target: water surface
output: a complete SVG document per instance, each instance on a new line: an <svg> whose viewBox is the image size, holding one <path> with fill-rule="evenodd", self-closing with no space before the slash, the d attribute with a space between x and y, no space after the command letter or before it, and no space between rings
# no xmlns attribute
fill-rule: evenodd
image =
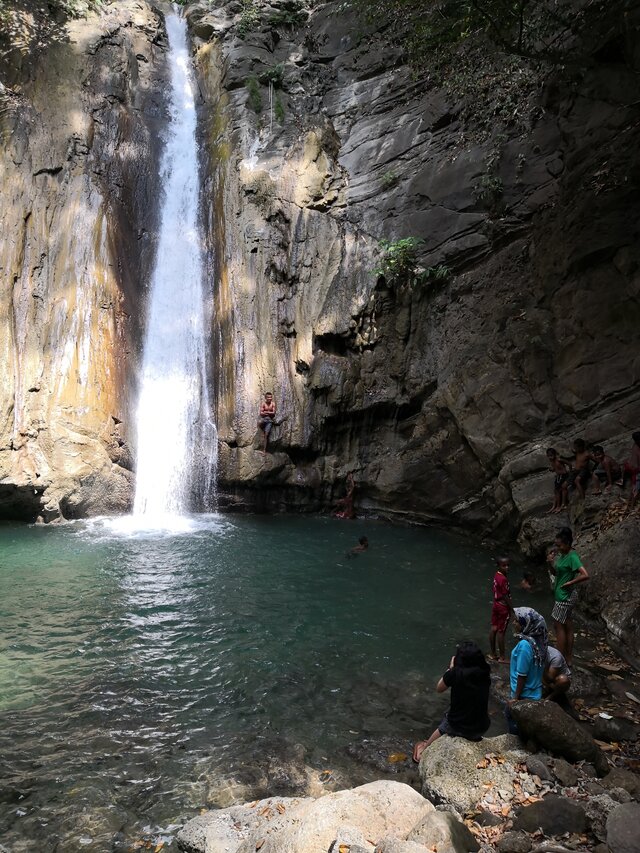
<svg viewBox="0 0 640 853"><path fill-rule="evenodd" d="M129 850L136 839L150 838L170 849L175 825L208 804L225 805L232 796L252 795L264 781L261 759L345 773L353 784L370 778L348 758L346 747L366 737L397 735L410 739L431 731L447 702L431 691L460 638L473 637L485 646L490 612L492 555L468 542L435 530L396 528L372 522L313 518L201 516L174 533L138 530L102 519L58 527L0 526L0 839L12 851ZM369 537L371 550L350 560L344 555L363 533ZM517 603L539 604L539 597L522 594Z"/></svg>

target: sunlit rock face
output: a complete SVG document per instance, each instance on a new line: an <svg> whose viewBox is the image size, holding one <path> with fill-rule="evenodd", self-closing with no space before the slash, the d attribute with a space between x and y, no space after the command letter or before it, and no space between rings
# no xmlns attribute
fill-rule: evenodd
<svg viewBox="0 0 640 853"><path fill-rule="evenodd" d="M212 278L217 284L217 411L220 439L220 491L233 506L321 509L342 491L346 471L355 470L357 504L404 519L452 521L490 533L512 533L551 503L552 486L544 451L551 444L567 454L575 437L604 443L614 456L625 458L631 430L640 425L640 398L638 349L640 264L637 229L640 213L638 145L637 56L633 56L635 22L627 18L612 61L607 49L571 80L553 72L533 80L517 109L526 113L492 133L492 116L505 106L499 91L487 97L485 132L469 134L456 103L440 88L417 81L399 52L337 3L319 5L302 24L273 23L274 7L258 2L259 13L242 39L237 35L239 4L187 5L203 96L201 117L208 238L213 252ZM452 276L412 291L391 288L376 276L378 239L423 238L420 260L425 267L448 266ZM255 419L262 392L273 390L283 422L274 429L270 455L260 455Z"/></svg>
<svg viewBox="0 0 640 853"><path fill-rule="evenodd" d="M11 66L3 69L13 89L0 112L3 143L0 161L0 515L29 519L39 515L51 519L126 510L132 500L132 400L139 345L138 329L143 311L142 290L153 256L158 210L158 167L164 119L165 36L161 16L147 4L126 0L103 8L103 13L47 30L47 46L37 54L27 40L24 53L14 53Z"/></svg>

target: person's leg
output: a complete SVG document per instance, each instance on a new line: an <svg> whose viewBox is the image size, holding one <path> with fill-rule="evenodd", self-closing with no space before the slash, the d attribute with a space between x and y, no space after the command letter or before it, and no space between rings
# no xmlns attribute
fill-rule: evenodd
<svg viewBox="0 0 640 853"><path fill-rule="evenodd" d="M498 660L503 663L506 662L505 653L505 641L506 625L504 630L497 632L497 643L499 652L499 656Z"/></svg>
<svg viewBox="0 0 640 853"><path fill-rule="evenodd" d="M415 744L413 752L413 759L416 763L419 762L422 754L430 745L442 735L438 727L431 735L428 740L419 742Z"/></svg>
<svg viewBox="0 0 640 853"><path fill-rule="evenodd" d="M566 481L562 485L562 498L561 509L567 509L569 506L569 496L568 492L569 488L568 480L564 480Z"/></svg>
<svg viewBox="0 0 640 853"><path fill-rule="evenodd" d="M566 645L567 641L566 636L565 625L555 620L554 621L554 626L556 637L556 647L565 658L567 658L566 649Z"/></svg>
<svg viewBox="0 0 640 853"><path fill-rule="evenodd" d="M597 495L601 495L601 489L600 480L598 474L594 472L592 475L592 494Z"/></svg>
<svg viewBox="0 0 640 853"><path fill-rule="evenodd" d="M489 643L490 647L490 654L491 658L495 659L497 657L496 652L496 640L497 628L492 624L490 631Z"/></svg>
<svg viewBox="0 0 640 853"><path fill-rule="evenodd" d="M568 665L571 666L573 657L574 635L574 631L572 619L568 618L564 626L565 632L566 652L563 652Z"/></svg>

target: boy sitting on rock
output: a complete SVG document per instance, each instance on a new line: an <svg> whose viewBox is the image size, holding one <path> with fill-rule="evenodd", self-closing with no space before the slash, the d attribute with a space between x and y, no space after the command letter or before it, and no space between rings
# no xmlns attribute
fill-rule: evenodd
<svg viewBox="0 0 640 853"><path fill-rule="evenodd" d="M593 473L593 487L592 491L594 495L601 495L601 480L606 479L607 484L604 491L609 493L615 480L616 485L623 486L622 473L622 468L616 460L605 452L602 446L595 445L590 449L596 466Z"/></svg>

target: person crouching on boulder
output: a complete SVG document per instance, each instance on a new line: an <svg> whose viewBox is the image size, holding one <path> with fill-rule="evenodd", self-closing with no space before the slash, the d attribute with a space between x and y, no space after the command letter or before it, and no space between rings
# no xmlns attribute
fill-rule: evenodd
<svg viewBox="0 0 640 853"><path fill-rule="evenodd" d="M511 700L506 704L505 713L510 732L516 734L517 727L510 713L510 705L521 699L541 700L542 696L542 677L546 665L548 644L548 632L545 619L535 610L525 607L514 608L514 634L519 641L511 652L510 673Z"/></svg>
<svg viewBox="0 0 640 853"><path fill-rule="evenodd" d="M441 694L451 687L451 698L450 707L440 724L427 740L415 744L413 752L413 760L419 763L422 752L443 734L453 737L461 737L473 741L479 741L490 726L488 707L491 669L481 650L475 642L467 641L460 644L448 668L438 682L435 690Z"/></svg>
<svg viewBox="0 0 640 853"><path fill-rule="evenodd" d="M543 674L543 697L555 702L567 713L575 719L579 720L579 716L573 707L567 695L571 686L571 671L563 655L554 646L548 646L546 664Z"/></svg>

